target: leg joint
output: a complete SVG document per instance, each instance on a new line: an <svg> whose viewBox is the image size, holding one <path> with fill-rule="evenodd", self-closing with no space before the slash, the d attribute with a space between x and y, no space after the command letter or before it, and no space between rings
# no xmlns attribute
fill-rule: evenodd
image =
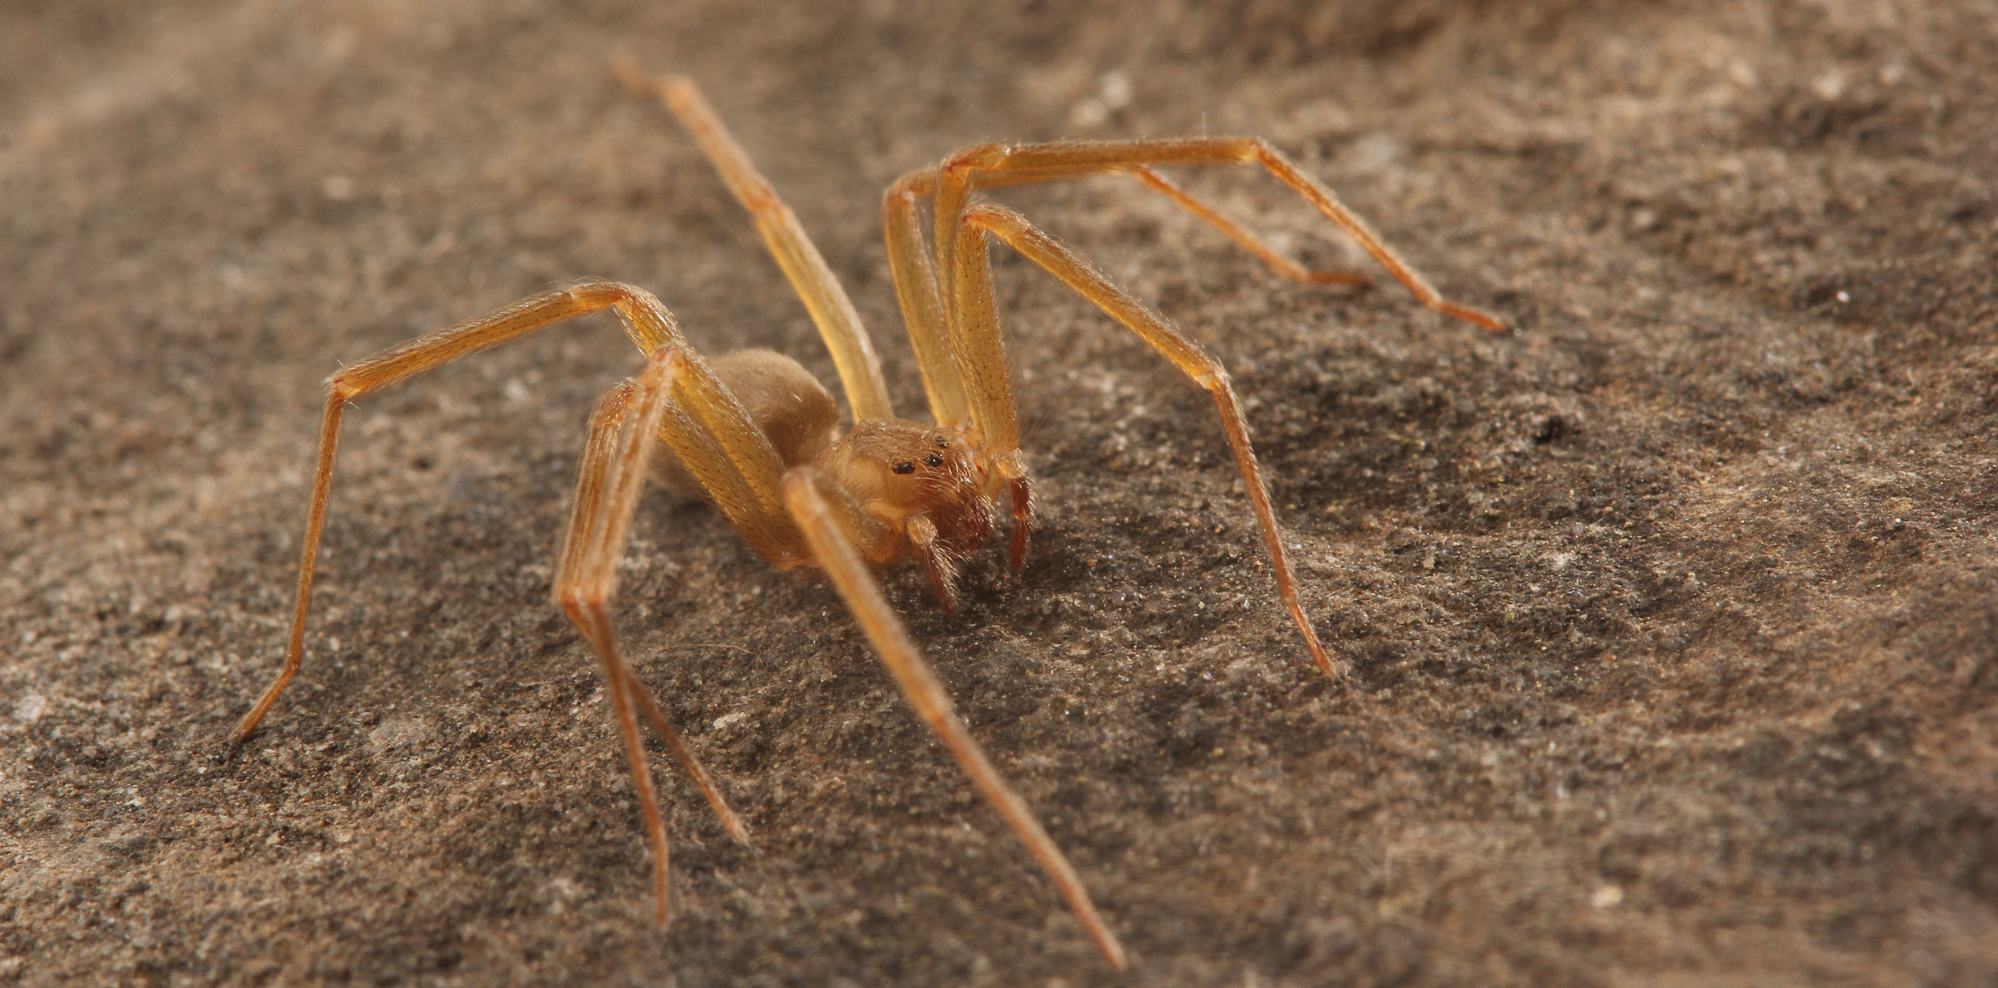
<svg viewBox="0 0 1998 988"><path fill-rule="evenodd" d="M648 294L642 289L626 283L593 279L578 282L567 287L569 296L580 305L593 309L611 306Z"/></svg>
<svg viewBox="0 0 1998 988"><path fill-rule="evenodd" d="M996 167L1004 161L1011 150L1007 146L993 143L982 143L963 147L949 155L939 169L960 177L972 169Z"/></svg>

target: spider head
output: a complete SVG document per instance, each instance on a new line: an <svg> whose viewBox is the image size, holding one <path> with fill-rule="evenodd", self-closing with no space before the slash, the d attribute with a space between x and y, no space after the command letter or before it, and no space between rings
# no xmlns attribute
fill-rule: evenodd
<svg viewBox="0 0 1998 988"><path fill-rule="evenodd" d="M978 549L992 533L992 507L971 449L961 432L896 420L867 420L858 423L826 457L827 469L875 515L890 521L905 531L912 516L927 517L936 528L940 549L957 559Z"/></svg>

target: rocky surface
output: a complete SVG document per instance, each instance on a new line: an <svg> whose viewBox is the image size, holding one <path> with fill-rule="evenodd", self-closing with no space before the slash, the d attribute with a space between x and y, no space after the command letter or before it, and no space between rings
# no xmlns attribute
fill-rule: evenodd
<svg viewBox="0 0 1998 988"><path fill-rule="evenodd" d="M1949 985L1998 978L1998 273L1998 19L1987 2L1440 3L820 4L192 0L139 4L13 3L0 27L0 981L27 984ZM963 614L937 614L909 572L888 584L971 724L1075 861L1134 957L1131 976L1108 972L1039 873L900 699L831 589L766 568L704 507L654 497L640 512L619 615L634 661L750 820L755 847L732 845L694 792L663 770L678 918L652 926L646 848L594 661L546 593L589 403L638 361L608 319L583 320L368 399L349 417L304 675L251 743L225 737L279 663L324 377L342 361L579 276L617 277L655 289L703 347L776 346L831 376L805 315L691 142L605 70L614 52L697 77L854 291L905 409L920 395L882 264L877 197L893 176L972 140L1205 132L1265 135L1336 187L1448 293L1515 317L1522 331L1499 338L1435 316L1390 284L1359 291L1296 287L1135 185L1111 180L1005 194L1226 357L1248 406L1314 619L1349 677L1317 674L1281 611L1211 404L1154 356L1016 258L997 269L1043 510L1035 557L1016 585L993 552L973 571ZM1233 172L1188 180L1306 260L1349 264L1355 251L1273 183Z"/></svg>

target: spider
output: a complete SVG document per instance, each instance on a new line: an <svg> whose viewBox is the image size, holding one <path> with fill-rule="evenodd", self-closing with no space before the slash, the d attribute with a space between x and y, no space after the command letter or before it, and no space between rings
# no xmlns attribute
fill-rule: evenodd
<svg viewBox="0 0 1998 988"><path fill-rule="evenodd" d="M238 742L250 736L300 669L311 592L343 410L350 401L461 357L590 312L610 308L645 358L641 373L612 387L590 416L573 504L553 582L553 597L598 656L651 846L656 921L669 920L669 847L641 737L640 719L659 735L735 839L747 845L748 831L621 654L610 618L618 565L646 476L702 493L765 559L780 570L814 566L829 578L907 699L1042 868L1108 963L1122 969L1127 956L1069 862L973 739L878 585L873 569L914 557L942 608L953 609L962 562L993 537L1001 510L1010 510L1009 569L1017 576L1027 556L1033 503L990 280L988 241L997 239L1109 314L1211 395L1254 510L1280 596L1319 670L1339 676L1303 609L1245 421L1225 369L1205 349L1017 212L976 199L984 189L1108 174L1127 174L1218 229L1283 276L1302 282L1365 284L1366 274L1306 270L1156 171L1159 167L1260 165L1352 237L1423 305L1497 333L1508 329L1495 315L1448 301L1324 186L1260 138L1202 137L972 145L902 177L885 192L883 213L890 272L935 424L896 418L873 347L848 296L798 222L689 80L648 77L622 62L616 73L630 89L663 100L748 212L830 349L854 422L843 430L833 396L795 360L764 349L703 358L655 296L632 285L592 279L538 295L379 352L329 378L284 666L233 731Z"/></svg>

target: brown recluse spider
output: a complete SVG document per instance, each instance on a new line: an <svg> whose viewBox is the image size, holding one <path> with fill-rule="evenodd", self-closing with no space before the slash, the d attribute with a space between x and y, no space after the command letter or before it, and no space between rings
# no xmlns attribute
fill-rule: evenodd
<svg viewBox="0 0 1998 988"><path fill-rule="evenodd" d="M882 209L891 274L935 425L895 418L878 361L852 303L794 216L754 167L689 80L648 78L622 63L617 72L627 86L662 99L749 213L830 348L855 423L842 430L834 397L795 361L763 349L705 359L689 345L668 309L641 287L593 280L530 297L469 321L390 347L331 376L320 439L284 668L234 729L238 741L251 734L298 671L342 412L348 401L479 350L599 309L612 308L646 360L640 376L612 387L592 415L552 595L599 657L653 853L657 920L669 918L669 849L638 727L641 717L660 735L738 842L748 832L621 655L608 611L629 528L656 445L669 452L655 472L665 483L699 490L774 567L816 566L830 579L906 697L1045 871L1108 963L1123 968L1127 958L1075 871L969 733L879 588L873 569L913 555L945 610L954 607L960 563L991 538L1002 505L1011 510L1010 569L1017 575L1026 556L1033 499L1007 374L1006 343L998 328L987 253L996 238L1110 315L1211 395L1249 494L1281 598L1319 669L1339 676L1304 612L1244 419L1224 367L1198 344L1020 214L976 199L980 190L1114 173L1131 176L1218 229L1283 276L1308 283L1366 283L1364 274L1306 270L1154 170L1162 166L1260 165L1352 237L1424 306L1496 332L1508 328L1494 315L1446 300L1325 187L1260 138L1204 137L972 145L894 182ZM926 237L918 207L928 201L932 232Z"/></svg>

